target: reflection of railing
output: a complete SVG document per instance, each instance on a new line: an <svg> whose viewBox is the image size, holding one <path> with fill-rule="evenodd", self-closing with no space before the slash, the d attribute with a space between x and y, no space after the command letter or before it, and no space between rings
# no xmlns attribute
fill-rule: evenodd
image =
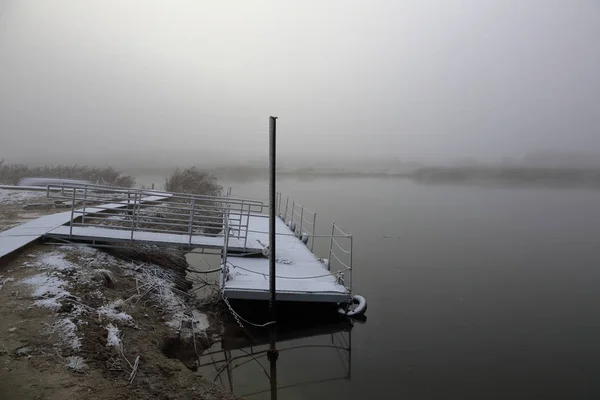
<svg viewBox="0 0 600 400"><path fill-rule="evenodd" d="M188 244L191 245L193 236L198 235L240 239L244 240L244 248L247 242L249 215L262 212L264 208L263 202L231 198L229 191L226 197L208 196L153 191L138 189L117 188L95 185L82 185L64 184L60 185L47 185L47 197L64 199L71 202L71 212L70 233L72 237L74 227L99 227L130 231L132 241L136 231L188 235L189 239ZM103 208L98 208L93 205L103 204Z"/></svg>
<svg viewBox="0 0 600 400"><path fill-rule="evenodd" d="M317 338L330 338L331 344L303 344L286 346L286 341L279 341L277 347L282 359L286 357L286 353L311 349L332 349L337 353L344 371L343 375L337 375L321 379L309 379L294 383L277 386L278 391L294 387L345 379L351 379L351 368L352 364L351 351L351 333L352 325L337 328L329 326L322 330L328 334L314 335L314 327L303 336L303 331L299 330L294 338L288 340L297 340L308 337ZM220 381L221 385L226 386L222 376L226 373L229 390L235 392L233 385L233 374L236 369L253 362L261 369L270 381L271 377L267 369L261 362L267 363L268 345L263 343L256 346L249 345L232 349L224 345L221 350L208 351L201 354L200 360L207 360L198 366L202 368L214 367L213 382ZM235 393L243 397L254 396L269 392L270 389L261 389L247 393ZM210 371L202 372L205 377L210 379ZM294 375L299 376L301 371L295 368ZM327 354L322 351L318 351L320 355ZM343 335L347 334L347 338Z"/></svg>

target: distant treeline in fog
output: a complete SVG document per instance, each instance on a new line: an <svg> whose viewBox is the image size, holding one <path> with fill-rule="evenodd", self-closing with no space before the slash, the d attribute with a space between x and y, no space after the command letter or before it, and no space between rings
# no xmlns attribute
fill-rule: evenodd
<svg viewBox="0 0 600 400"><path fill-rule="evenodd" d="M277 176L303 179L322 178L367 178L410 179L418 183L434 184L439 183L460 183L490 185L534 186L573 187L600 187L600 167L549 167L527 166L495 166L476 165L472 166L419 167L410 170L400 171L382 169L376 170L355 170L310 168L288 169L280 169ZM232 181L244 181L260 179L266 179L268 172L267 168L247 167L233 167L231 168L219 168L211 171L220 178Z"/></svg>
<svg viewBox="0 0 600 400"><path fill-rule="evenodd" d="M31 167L24 164L7 164L0 160L0 183L16 185L22 178L29 177L46 177L87 180L97 184L126 187L131 187L136 184L134 176L124 174L116 170L112 167L107 167L101 168L82 165L75 165L71 166L63 165L50 165Z"/></svg>
<svg viewBox="0 0 600 400"><path fill-rule="evenodd" d="M317 179L369 178L408 179L418 183L428 184L447 183L484 185L578 187L600 188L600 167L558 166L490 165L466 165L464 166L437 166L433 167L415 166L411 168L357 168L353 169L326 167L280 168L277 173L280 178ZM137 167L135 170L127 169L128 175L112 167L91 167L83 165L51 165L31 167L24 164L7 164L0 160L0 184L17 184L22 177L50 177L88 180L94 183L117 186L131 187L136 184L135 174L147 174L149 170L154 174L172 178L179 170L166 168L162 169ZM267 179L269 170L265 167L250 165L233 165L208 168L191 169L208 177L216 183L217 179L232 182L242 182Z"/></svg>
<svg viewBox="0 0 600 400"><path fill-rule="evenodd" d="M600 187L600 168L554 167L495 166L463 166L459 167L427 167L419 168L411 174L411 178L418 182L425 183L463 183L542 186L577 187Z"/></svg>

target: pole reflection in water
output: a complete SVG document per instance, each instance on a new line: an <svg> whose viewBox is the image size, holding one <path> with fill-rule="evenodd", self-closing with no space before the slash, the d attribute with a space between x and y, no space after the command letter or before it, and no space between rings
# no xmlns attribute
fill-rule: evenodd
<svg viewBox="0 0 600 400"><path fill-rule="evenodd" d="M306 386L341 380L349 380L351 376L351 332L354 324L349 318L332 323L288 328L280 326L277 332L277 346L279 357L268 357L271 336L268 330L241 330L233 326L225 330L222 340L203 353L199 371L206 379L220 383L223 387L244 398L265 400L269 399L286 398L294 391Z"/></svg>
<svg viewBox="0 0 600 400"><path fill-rule="evenodd" d="M277 357L271 357L270 362L270 382L271 386L270 388L271 394L271 400L277 400Z"/></svg>

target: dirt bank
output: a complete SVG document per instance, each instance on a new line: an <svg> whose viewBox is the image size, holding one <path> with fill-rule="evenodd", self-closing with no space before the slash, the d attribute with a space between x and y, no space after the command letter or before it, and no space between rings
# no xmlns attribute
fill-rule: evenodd
<svg viewBox="0 0 600 400"><path fill-rule="evenodd" d="M17 257L0 271L0 331L3 337L0 347L0 399L149 399L230 399L235 398L195 374L197 354L219 334L219 328L210 328L211 316L195 309L186 294L178 289L174 272L147 262L127 262L95 249L81 246L56 247L40 245Z"/></svg>

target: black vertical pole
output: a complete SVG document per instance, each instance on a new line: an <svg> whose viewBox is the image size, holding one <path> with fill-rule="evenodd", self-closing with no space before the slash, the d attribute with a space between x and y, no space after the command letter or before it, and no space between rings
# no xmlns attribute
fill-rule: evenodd
<svg viewBox="0 0 600 400"><path fill-rule="evenodd" d="M276 321L276 303L276 278L275 280L276 272L276 238L275 232L276 204L276 121L277 117L271 116L269 120L270 146L269 156L270 154L269 196L270 200L269 227L269 247L270 253L269 260L270 292L270 300L269 307L272 321Z"/></svg>
<svg viewBox="0 0 600 400"><path fill-rule="evenodd" d="M269 306L272 324L271 327L270 348L268 354L268 358L270 362L271 399L277 399L277 391L276 364L278 356L278 352L276 348L276 261L276 237L275 233L276 203L276 117L271 116L269 119L270 153L269 198L270 198L269 219L269 259L270 299Z"/></svg>

